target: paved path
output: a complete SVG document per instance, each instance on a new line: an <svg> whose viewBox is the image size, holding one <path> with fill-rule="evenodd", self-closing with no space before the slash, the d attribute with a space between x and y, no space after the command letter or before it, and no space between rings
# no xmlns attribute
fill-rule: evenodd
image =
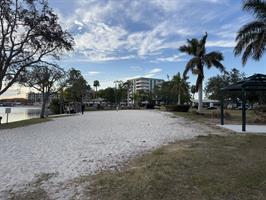
<svg viewBox="0 0 266 200"><path fill-rule="evenodd" d="M0 130L0 196L7 190L11 188L14 190L32 181L42 174L55 174L54 182L57 183L66 181L82 175L93 173L100 169L117 167L118 164L137 154L157 147L163 144L180 139L188 139L200 134L206 134L206 131L188 124L181 118L174 118L172 114L156 111L110 111L88 112L83 115L60 118L50 122L19 128L7 130Z"/></svg>

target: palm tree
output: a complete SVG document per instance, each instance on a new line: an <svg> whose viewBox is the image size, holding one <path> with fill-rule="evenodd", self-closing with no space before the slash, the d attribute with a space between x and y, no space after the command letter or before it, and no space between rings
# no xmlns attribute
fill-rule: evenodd
<svg viewBox="0 0 266 200"><path fill-rule="evenodd" d="M184 92L188 91L188 85L185 79L181 77L180 73L178 71L178 74L174 76L171 82L173 85L173 89L176 90L174 91L178 93L178 103L176 104L180 105L181 103L181 93L186 93Z"/></svg>
<svg viewBox="0 0 266 200"><path fill-rule="evenodd" d="M192 57L188 62L183 73L184 79L188 78L187 73L191 70L193 74L197 75L196 88L196 92L198 92L198 101L199 99L198 108L198 113L202 113L202 107L203 109L202 100L203 90L204 70L204 66L207 66L208 69L214 66L215 67L219 69L220 71L224 71L224 67L222 63L223 57L222 53L215 51L208 53L206 53L206 48L205 46L208 34L206 33L201 40L196 39L194 38L190 40L187 40L187 44L180 47L179 50L182 52L186 53Z"/></svg>
<svg viewBox="0 0 266 200"><path fill-rule="evenodd" d="M255 20L243 26L239 31L237 35L236 40L237 44L234 50L236 56L241 54L243 53L242 57L242 61L243 65L245 65L249 57L252 57L253 59L258 61L262 56L265 51L266 43L266 1L262 0L245 0L243 6L243 10L249 11L253 13Z"/></svg>
<svg viewBox="0 0 266 200"><path fill-rule="evenodd" d="M100 82L97 80L95 80L93 84L93 86L95 87L96 93L96 97L97 95L97 88L100 87Z"/></svg>

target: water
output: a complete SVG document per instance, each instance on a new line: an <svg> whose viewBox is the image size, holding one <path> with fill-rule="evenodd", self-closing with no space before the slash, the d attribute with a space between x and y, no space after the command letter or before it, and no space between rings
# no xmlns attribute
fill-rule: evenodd
<svg viewBox="0 0 266 200"><path fill-rule="evenodd" d="M29 107L10 107L11 109L11 113L9 114L8 121L11 122L23 120L28 119L35 118L39 117L40 113L40 107L33 107L27 106ZM6 123L6 119L5 108L7 107L0 107L0 116L2 116L2 123Z"/></svg>

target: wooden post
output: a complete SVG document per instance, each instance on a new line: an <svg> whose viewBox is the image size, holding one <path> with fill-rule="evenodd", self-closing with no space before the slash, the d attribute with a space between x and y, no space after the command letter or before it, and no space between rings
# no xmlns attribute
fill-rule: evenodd
<svg viewBox="0 0 266 200"><path fill-rule="evenodd" d="M6 122L8 125L9 114L8 112L7 115Z"/></svg>
<svg viewBox="0 0 266 200"><path fill-rule="evenodd" d="M221 103L220 107L221 109L221 125L224 125L224 99L223 94L222 92Z"/></svg>
<svg viewBox="0 0 266 200"><path fill-rule="evenodd" d="M246 93L243 87L242 92L242 131L245 132L246 130Z"/></svg>

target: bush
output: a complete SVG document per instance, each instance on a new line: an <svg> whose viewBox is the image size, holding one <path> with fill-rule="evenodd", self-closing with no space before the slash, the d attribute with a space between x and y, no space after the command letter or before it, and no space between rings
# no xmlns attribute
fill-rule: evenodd
<svg viewBox="0 0 266 200"><path fill-rule="evenodd" d="M150 103L146 105L146 109L154 109L155 104L151 103Z"/></svg>
<svg viewBox="0 0 266 200"><path fill-rule="evenodd" d="M255 113L256 116L254 122L257 123L265 123L266 121L266 105L258 105L253 108L253 109Z"/></svg>
<svg viewBox="0 0 266 200"><path fill-rule="evenodd" d="M60 104L58 99L52 99L52 100L49 107L51 112L54 114L60 114Z"/></svg>
<svg viewBox="0 0 266 200"><path fill-rule="evenodd" d="M166 105L165 107L167 111L171 111L182 112L188 112L190 108L190 106L188 105Z"/></svg>

